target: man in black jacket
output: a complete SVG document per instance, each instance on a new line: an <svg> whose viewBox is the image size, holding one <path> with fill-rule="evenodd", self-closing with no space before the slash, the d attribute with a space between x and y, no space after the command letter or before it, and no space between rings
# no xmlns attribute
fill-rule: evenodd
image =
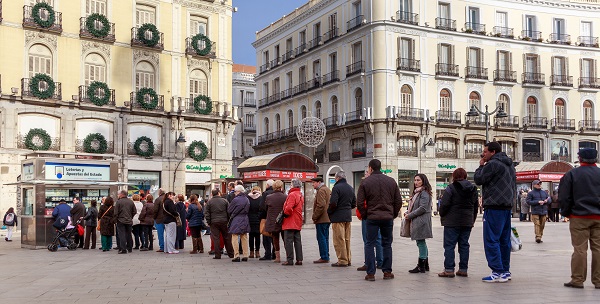
<svg viewBox="0 0 600 304"><path fill-rule="evenodd" d="M343 267L351 265L351 249L350 245L351 231L352 209L356 208L356 197L354 193L354 189L347 183L346 176L344 171L338 171L335 176L336 182L332 190L328 211L327 210L331 224L333 237L333 244L335 249L338 262L332 264L333 267Z"/></svg>
<svg viewBox="0 0 600 304"><path fill-rule="evenodd" d="M273 193L273 187L274 180L270 179L265 182L267 187L263 193L262 192L262 197L259 209L260 210L259 215L261 220L266 219L267 215L265 201L266 203L266 198L269 194ZM272 246L272 241L273 243L272 237L267 236L263 235L262 238L263 246L265 250L265 254L258 260L270 260L274 257L275 253Z"/></svg>
<svg viewBox="0 0 600 304"><path fill-rule="evenodd" d="M214 259L221 259L221 252L219 249L220 237L223 236L225 248L230 258L233 258L233 249L230 235L228 232L227 224L229 220L228 208L229 204L226 199L220 196L220 190L214 188L211 193L213 197L206 203L205 218L211 229L211 238L214 245Z"/></svg>
<svg viewBox="0 0 600 304"><path fill-rule="evenodd" d="M72 225L76 227L77 229L77 225L82 226L83 228L84 225L83 220L80 224L76 224L76 223L79 219L84 217L86 212L86 208L85 207L78 197L74 197L73 200L73 206L70 212L71 216ZM79 235L77 232L75 235L75 244L78 244L78 248L83 248L84 242L84 237Z"/></svg>
<svg viewBox="0 0 600 304"><path fill-rule="evenodd" d="M598 153L596 149L586 148L578 151L580 166L567 172L560 180L558 196L562 215L569 218L571 241L574 251L571 258L571 282L564 283L564 287L583 288L583 284L586 280L587 258L587 247L589 242L592 256L591 280L596 289L600 289L600 189L600 168L597 167Z"/></svg>
<svg viewBox="0 0 600 304"><path fill-rule="evenodd" d="M546 191L542 190L541 181L539 180L535 180L531 183L533 188L527 195L526 201L531 207L531 217L535 227L535 239L537 243L543 243L542 238L546 220L547 220L548 207L550 200L550 198Z"/></svg>
<svg viewBox="0 0 600 304"><path fill-rule="evenodd" d="M136 207L132 200L127 197L128 194L126 190L120 190L118 193L118 198L114 208L114 222L116 223L119 234L117 241L120 249L118 253L121 254L131 253L133 246L132 230L133 218L137 211Z"/></svg>

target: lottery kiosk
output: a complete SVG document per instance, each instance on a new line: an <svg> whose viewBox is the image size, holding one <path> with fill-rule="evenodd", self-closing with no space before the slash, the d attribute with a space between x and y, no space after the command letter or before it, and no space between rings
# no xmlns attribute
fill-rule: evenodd
<svg viewBox="0 0 600 304"><path fill-rule="evenodd" d="M110 160L94 159L54 158L34 158L22 160L22 172L18 186L20 191L21 213L21 248L37 249L46 248L47 244L51 242L56 230L51 226L54 222L52 212L59 201L64 200L72 207L75 196L88 208L92 200L97 200L97 208L101 207L101 198L110 195L116 198L116 193L120 184L118 180L118 162Z"/></svg>

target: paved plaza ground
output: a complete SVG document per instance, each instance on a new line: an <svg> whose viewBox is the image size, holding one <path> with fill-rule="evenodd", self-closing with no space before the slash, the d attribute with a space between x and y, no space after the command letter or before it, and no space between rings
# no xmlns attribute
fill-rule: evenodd
<svg viewBox="0 0 600 304"><path fill-rule="evenodd" d="M215 260L207 254L188 255L191 239L187 240L185 253L177 255L135 251L131 254L117 255L117 251L83 250L69 251L62 249L53 253L46 250L20 249L20 236L13 243L0 242L0 298L2 303L265 303L565 303L599 303L600 293L587 279L584 289L573 289L562 287L571 278L569 268L571 249L567 223L547 223L543 244L534 243L533 223L514 220L523 241L523 249L512 255L511 271L513 279L507 283L483 283L480 278L489 274L484 255L482 241L482 222L478 220L471 236L471 252L469 277L439 278L436 273L443 269L442 228L439 223L439 217L434 217L434 238L428 242L431 271L425 274L410 274L406 271L415 266L418 254L416 244L408 239L399 237L399 220L397 221L393 246L395 279L383 281L381 271L376 274L377 282L364 281L364 272L355 271L364 261L359 221L354 221L352 227L352 267L334 268L327 264L312 264L318 257L315 229L310 227L301 230L305 260L303 266L285 267L274 263L252 259L246 263L232 263L229 259ZM330 241L332 262L336 261L333 247ZM209 244L209 236L203 236L204 245Z"/></svg>

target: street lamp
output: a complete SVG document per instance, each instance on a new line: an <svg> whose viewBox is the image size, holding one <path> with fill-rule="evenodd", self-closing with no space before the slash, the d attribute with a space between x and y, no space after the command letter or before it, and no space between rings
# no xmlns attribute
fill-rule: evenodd
<svg viewBox="0 0 600 304"><path fill-rule="evenodd" d="M489 129L489 117L497 112L496 117L497 118L504 118L508 117L508 114L504 111L502 106L500 105L499 105L491 112L488 111L488 105L485 105L485 112L482 112L476 105L472 105L469 112L465 115L468 117L476 117L480 115L481 115L485 116L486 138L486 143L490 142L489 141L488 137Z"/></svg>

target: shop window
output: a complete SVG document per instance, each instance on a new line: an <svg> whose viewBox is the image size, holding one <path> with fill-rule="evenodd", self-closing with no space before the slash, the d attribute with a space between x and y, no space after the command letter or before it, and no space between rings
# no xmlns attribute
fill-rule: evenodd
<svg viewBox="0 0 600 304"><path fill-rule="evenodd" d="M142 190L153 195L155 198L158 197L157 193L152 192L160 188L161 184L160 172L144 171L139 171L129 170L127 178L128 184L128 192L131 194L136 193Z"/></svg>
<svg viewBox="0 0 600 304"><path fill-rule="evenodd" d="M352 158L365 157L366 155L366 142L364 137L358 137L360 138L356 138L352 139L351 143L352 149Z"/></svg>
<svg viewBox="0 0 600 304"><path fill-rule="evenodd" d="M515 158L515 144L514 142L506 141L500 141L499 144L501 145L502 151L506 153L510 158L514 160Z"/></svg>
<svg viewBox="0 0 600 304"><path fill-rule="evenodd" d="M468 159L478 159L480 158L483 151L484 146L485 142L484 140L470 140L466 142L465 147L465 158Z"/></svg>
<svg viewBox="0 0 600 304"><path fill-rule="evenodd" d="M457 140L453 138L447 138L441 137L443 138L438 138L435 143L436 149L436 157L443 158L457 158Z"/></svg>
<svg viewBox="0 0 600 304"><path fill-rule="evenodd" d="M537 139L523 139L522 149L523 155L523 161L544 161L544 157L543 157L541 140Z"/></svg>

